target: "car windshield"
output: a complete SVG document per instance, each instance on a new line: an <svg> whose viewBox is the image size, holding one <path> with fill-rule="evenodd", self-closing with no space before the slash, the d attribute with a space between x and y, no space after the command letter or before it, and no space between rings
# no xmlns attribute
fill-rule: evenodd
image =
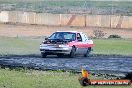
<svg viewBox="0 0 132 88"><path fill-rule="evenodd" d="M73 40L71 41L75 40L75 38L76 34L71 32L56 32L52 34L49 38L50 39L56 39L69 40Z"/></svg>

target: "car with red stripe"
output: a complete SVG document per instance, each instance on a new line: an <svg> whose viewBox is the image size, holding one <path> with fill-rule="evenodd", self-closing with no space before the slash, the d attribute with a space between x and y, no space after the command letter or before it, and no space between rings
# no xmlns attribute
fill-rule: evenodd
<svg viewBox="0 0 132 88"><path fill-rule="evenodd" d="M51 37L45 38L45 39L40 45L40 51L43 58L44 58L48 55L57 55L59 57L63 57L61 56L68 55L70 57L74 57L76 55L80 55L80 54L85 56L85 57L89 56L89 55L92 50L93 45L93 41L89 38L86 36L87 35L81 32L71 31L58 31L54 33L50 36Z"/></svg>

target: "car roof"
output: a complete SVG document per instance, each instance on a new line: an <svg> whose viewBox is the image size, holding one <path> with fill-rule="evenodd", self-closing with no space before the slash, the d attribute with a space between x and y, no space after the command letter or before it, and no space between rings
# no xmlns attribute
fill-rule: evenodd
<svg viewBox="0 0 132 88"><path fill-rule="evenodd" d="M71 31L56 31L59 32L66 32L77 33L81 33L83 32Z"/></svg>

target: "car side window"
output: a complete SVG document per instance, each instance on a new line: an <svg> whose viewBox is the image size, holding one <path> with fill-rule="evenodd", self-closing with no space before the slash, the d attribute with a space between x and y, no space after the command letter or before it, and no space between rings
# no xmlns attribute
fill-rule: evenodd
<svg viewBox="0 0 132 88"><path fill-rule="evenodd" d="M88 37L84 34L85 40L86 41L88 41Z"/></svg>
<svg viewBox="0 0 132 88"><path fill-rule="evenodd" d="M77 33L77 41L81 42L82 41L82 37L81 37L80 33Z"/></svg>

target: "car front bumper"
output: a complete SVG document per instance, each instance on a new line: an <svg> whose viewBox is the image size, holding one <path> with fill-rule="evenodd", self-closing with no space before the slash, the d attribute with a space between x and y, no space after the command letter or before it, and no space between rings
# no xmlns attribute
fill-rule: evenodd
<svg viewBox="0 0 132 88"><path fill-rule="evenodd" d="M40 51L41 53L54 54L60 54L58 53L66 54L70 54L72 47L70 47L66 45L49 45L43 44L41 45L40 46Z"/></svg>

